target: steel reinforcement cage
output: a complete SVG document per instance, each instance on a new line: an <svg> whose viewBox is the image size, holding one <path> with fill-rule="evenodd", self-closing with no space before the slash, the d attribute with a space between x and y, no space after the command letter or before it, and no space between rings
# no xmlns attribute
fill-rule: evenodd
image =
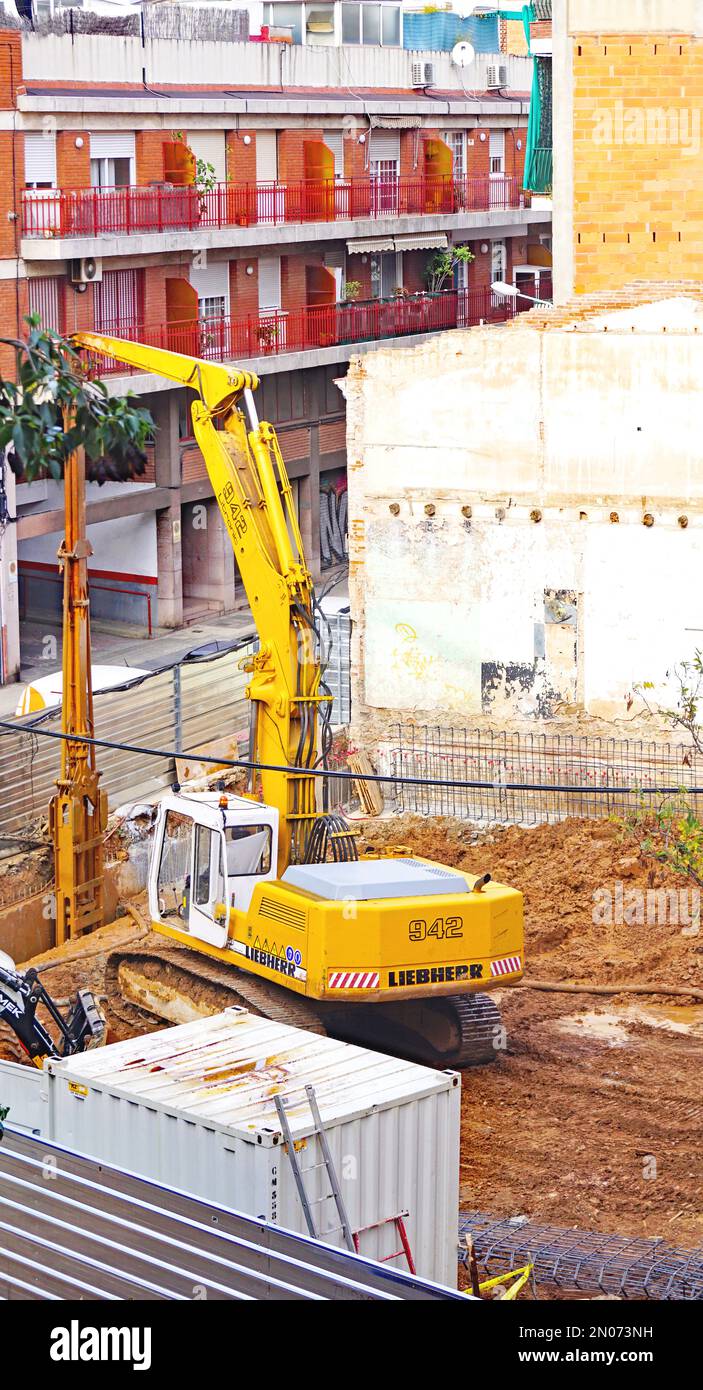
<svg viewBox="0 0 703 1390"><path fill-rule="evenodd" d="M388 781L382 785L387 807L399 812L458 817L485 825L497 823L525 825L561 821L568 817L601 818L624 814L643 798L648 803L661 802L663 787L682 791L703 786L703 759L691 746L669 742L553 733L512 732L399 724L381 750L379 769L394 778L419 779L419 784ZM697 812L703 815L703 797L693 792L689 799ZM476 782L481 786L450 785L456 782Z"/></svg>

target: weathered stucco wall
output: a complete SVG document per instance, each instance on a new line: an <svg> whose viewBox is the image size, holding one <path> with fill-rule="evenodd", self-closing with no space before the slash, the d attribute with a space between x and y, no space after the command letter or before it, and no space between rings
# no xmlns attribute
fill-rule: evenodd
<svg viewBox="0 0 703 1390"><path fill-rule="evenodd" d="M527 324L450 334L407 350L382 352L355 362L344 385L348 404L350 588L354 620L353 703L356 719L411 717L430 722L517 722L580 717L631 722L639 706L633 686L654 680L654 698L668 702L666 672L703 642L703 391L703 314L699 303L681 299L542 331Z"/></svg>

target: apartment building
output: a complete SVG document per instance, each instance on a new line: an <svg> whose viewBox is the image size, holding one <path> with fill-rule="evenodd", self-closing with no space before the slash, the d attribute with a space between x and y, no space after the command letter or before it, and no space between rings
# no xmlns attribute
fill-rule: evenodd
<svg viewBox="0 0 703 1390"><path fill-rule="evenodd" d="M0 36L0 135L3 211L0 217L0 308L7 335L19 332L28 311L64 333L88 328L252 369L260 375L259 412L277 426L308 553L316 575L343 560L346 548L346 442L344 398L338 386L351 356L452 328L502 320L530 302L496 296L490 284L507 279L526 295L550 294L551 224L544 198L534 208L523 186L533 68L529 56L478 51L470 68L459 67L449 52L407 50L397 3L266 5L249 16L271 25L243 41L192 38L187 42L142 31L115 33L94 18L89 31L6 29ZM202 457L192 437L188 392L104 359L96 364L114 392L134 391L153 414L156 430L146 477L138 483L87 487L94 621L139 633L233 610L242 595ZM55 557L63 526L61 487L48 481L14 487L8 480L9 511L18 519L4 529L2 574L3 680L16 678L23 634L56 620L61 599ZM432 275L438 253L468 245L473 257L443 281ZM12 355L4 348L0 361L8 371Z"/></svg>

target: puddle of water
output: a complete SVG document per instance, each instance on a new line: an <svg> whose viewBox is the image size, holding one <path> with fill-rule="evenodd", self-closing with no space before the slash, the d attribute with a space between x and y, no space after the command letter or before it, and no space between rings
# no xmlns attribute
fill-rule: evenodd
<svg viewBox="0 0 703 1390"><path fill-rule="evenodd" d="M617 1013L599 1013L592 1012L562 1017L554 1023L559 1032L578 1037L585 1037L603 1042L609 1046L625 1046L629 1040L629 1034L627 1028Z"/></svg>
<svg viewBox="0 0 703 1390"><path fill-rule="evenodd" d="M554 1021L556 1031L572 1036L589 1038L612 1047L627 1045L631 1038L628 1025L637 1023L650 1028L693 1037L703 1037L703 1006L678 1007L674 1006L628 1004L601 1012L588 1012L566 1016Z"/></svg>

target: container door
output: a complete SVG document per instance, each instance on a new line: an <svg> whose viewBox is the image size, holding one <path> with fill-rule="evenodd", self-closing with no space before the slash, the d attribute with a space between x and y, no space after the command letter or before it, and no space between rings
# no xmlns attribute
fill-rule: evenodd
<svg viewBox="0 0 703 1390"><path fill-rule="evenodd" d="M224 872L223 838L221 832L210 827L196 822L194 828L188 925L189 931L194 937L221 948L226 945L228 933L228 908L226 883Z"/></svg>

